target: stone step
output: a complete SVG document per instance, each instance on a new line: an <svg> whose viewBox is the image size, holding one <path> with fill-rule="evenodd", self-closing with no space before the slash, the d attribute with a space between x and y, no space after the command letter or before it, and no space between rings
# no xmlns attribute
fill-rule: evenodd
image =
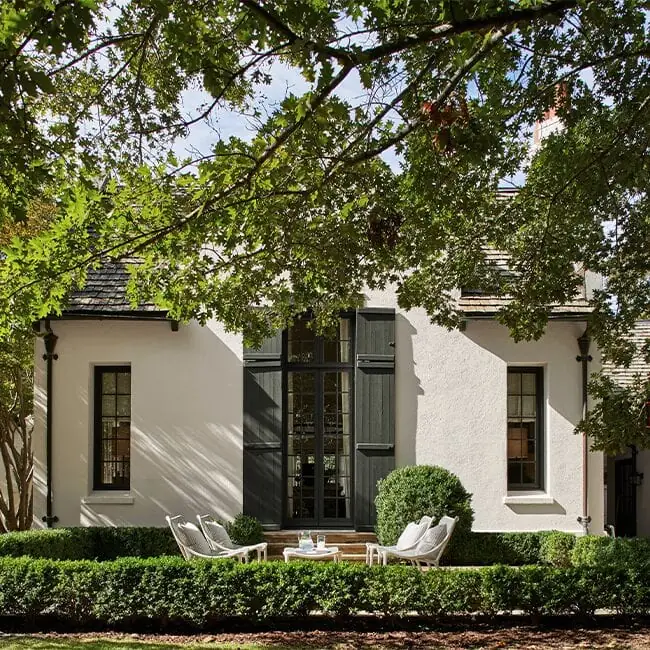
<svg viewBox="0 0 650 650"><path fill-rule="evenodd" d="M315 542L317 535L323 534L326 538L326 545L331 546L337 546L341 552L341 559L348 561L365 562L366 542L376 543L377 539L375 534L371 532L359 532L351 530L310 530L311 536ZM267 531L264 538L268 543L268 553L269 559L283 560L282 552L286 546L295 548L298 544L298 530L281 530L277 531Z"/></svg>
<svg viewBox="0 0 650 650"><path fill-rule="evenodd" d="M376 534L371 532L343 531L339 530L310 530L312 539L315 541L317 535L325 535L327 545L338 545L346 543L355 543L365 545L366 542L376 542ZM286 546L296 546L298 542L298 537L299 531L295 530L282 530L278 531L267 531L265 534L265 540L271 544L283 544Z"/></svg>
<svg viewBox="0 0 650 650"><path fill-rule="evenodd" d="M361 543L336 543L327 541L327 546L337 546L344 555L351 554L360 554L365 556L366 546L365 542ZM294 542L286 543L269 542L268 549L268 555L281 556L285 547L296 547L298 543Z"/></svg>
<svg viewBox="0 0 650 650"><path fill-rule="evenodd" d="M341 558L342 561L363 563L366 561L365 548L363 553L342 553ZM268 560L280 561L284 561L282 554L268 554Z"/></svg>

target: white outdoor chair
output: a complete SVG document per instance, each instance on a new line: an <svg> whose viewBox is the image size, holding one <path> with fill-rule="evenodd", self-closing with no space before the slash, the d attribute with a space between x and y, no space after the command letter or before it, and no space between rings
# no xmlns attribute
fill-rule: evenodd
<svg viewBox="0 0 650 650"><path fill-rule="evenodd" d="M403 551L390 551L383 554L384 564L387 564L387 555L410 561L413 565L421 568L424 566L439 566L440 559L450 539L459 518L457 517L452 518L447 516L443 516L439 524L427 530L414 549Z"/></svg>
<svg viewBox="0 0 650 650"><path fill-rule="evenodd" d="M256 551L258 561L267 560L267 551L268 543L266 542L250 545L238 545L233 542L224 526L223 526L210 515L196 515L201 529L213 551L237 551L246 553L247 559L249 553Z"/></svg>
<svg viewBox="0 0 650 650"><path fill-rule="evenodd" d="M166 516L166 520L180 549L183 556L187 561L193 558L218 559L216 558L236 558L241 562L247 562L248 553L241 550L235 549L227 551L216 551L212 550L201 530L194 524L185 520L185 518L179 515L174 517Z"/></svg>
<svg viewBox="0 0 650 650"><path fill-rule="evenodd" d="M366 543L366 563L372 565L376 556L379 563L387 564L386 554L395 551L406 551L414 549L425 533L429 529L433 522L432 518L426 515L421 518L419 522L409 522L399 537L397 543L391 546L383 546L376 543Z"/></svg>

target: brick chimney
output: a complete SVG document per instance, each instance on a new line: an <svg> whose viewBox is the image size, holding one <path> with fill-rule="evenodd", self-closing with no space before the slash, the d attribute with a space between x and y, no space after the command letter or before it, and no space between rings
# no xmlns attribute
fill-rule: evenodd
<svg viewBox="0 0 650 650"><path fill-rule="evenodd" d="M557 106L563 105L567 100L567 87L565 83L561 83L556 86L555 93L555 105L549 108L543 115L542 119L536 122L534 126L533 137L532 152L534 153L541 145L542 140L549 135L562 130L563 126L561 119L557 114Z"/></svg>

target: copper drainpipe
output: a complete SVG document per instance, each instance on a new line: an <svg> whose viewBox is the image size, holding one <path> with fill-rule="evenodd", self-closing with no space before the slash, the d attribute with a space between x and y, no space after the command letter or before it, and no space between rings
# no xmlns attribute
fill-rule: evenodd
<svg viewBox="0 0 650 650"><path fill-rule="evenodd" d="M589 354L590 340L587 328L585 332L577 339L579 347L580 353L576 358L582 365L582 416L583 422L588 418L588 365L592 358ZM591 519L588 513L588 468L589 452L587 435L583 433L582 447L583 469L583 492L582 515L578 517L578 522L582 525L584 535L589 534L589 526Z"/></svg>

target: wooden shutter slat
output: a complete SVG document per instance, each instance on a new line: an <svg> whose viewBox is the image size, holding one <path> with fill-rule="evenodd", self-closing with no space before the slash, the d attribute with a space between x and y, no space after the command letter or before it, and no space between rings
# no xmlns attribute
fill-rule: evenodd
<svg viewBox="0 0 650 650"><path fill-rule="evenodd" d="M376 518L375 501L377 482L394 469L395 425L395 309L378 308L358 309L356 328L355 427L355 529L360 530L373 530Z"/></svg>
<svg viewBox="0 0 650 650"><path fill-rule="evenodd" d="M266 529L281 528L282 510L282 406L283 402L282 359L282 333L277 334L265 340L259 349L244 349L244 410L243 447L244 512L259 519Z"/></svg>

